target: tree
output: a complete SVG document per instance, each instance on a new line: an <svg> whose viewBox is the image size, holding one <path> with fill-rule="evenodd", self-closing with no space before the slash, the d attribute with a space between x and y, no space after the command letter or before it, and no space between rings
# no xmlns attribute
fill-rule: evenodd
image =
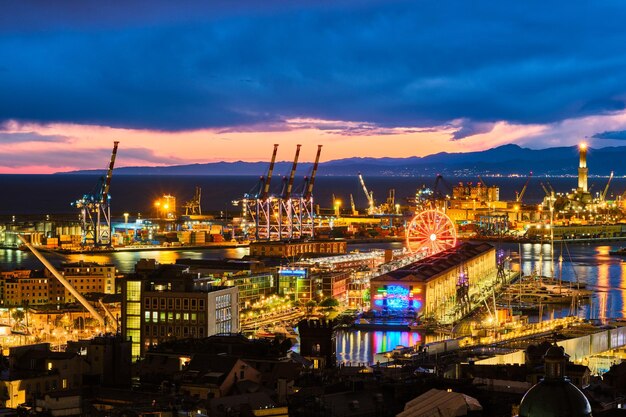
<svg viewBox="0 0 626 417"><path fill-rule="evenodd" d="M16 327L20 327L18 326L21 325L25 317L25 313L24 310L19 309L15 309L12 313L12 317L16 323Z"/></svg>
<svg viewBox="0 0 626 417"><path fill-rule="evenodd" d="M317 302L313 300L310 300L305 303L306 313L307 315L311 315L313 311L313 309L317 306Z"/></svg>
<svg viewBox="0 0 626 417"><path fill-rule="evenodd" d="M328 297L328 298L323 299L319 304L320 307L324 307L330 309L334 307L338 307L339 305L340 304L338 300L332 297Z"/></svg>

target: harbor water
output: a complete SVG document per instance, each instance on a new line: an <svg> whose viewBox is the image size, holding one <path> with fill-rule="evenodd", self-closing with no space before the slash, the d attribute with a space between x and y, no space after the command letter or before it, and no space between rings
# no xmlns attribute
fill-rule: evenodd
<svg viewBox="0 0 626 417"><path fill-rule="evenodd" d="M550 244L528 243L520 244L495 242L495 247L511 257L512 269L518 269L520 258L523 274L529 275L534 271L542 275L559 277L575 286L577 282L586 284L586 288L594 291L590 301L581 305L575 313L581 317L596 319L601 318L614 319L626 317L626 258L610 255L609 251L620 248L620 244L597 243L571 244L564 245L554 243L554 260L551 259L551 248ZM338 362L373 363L375 353L393 350L397 345L409 346L434 341L437 336L425 335L419 332L340 330L336 336ZM195 259L216 259L224 257L238 258L248 254L247 248L227 249L120 252L93 255L89 254L75 254L71 255L49 254L49 258L56 266L62 262L76 262L80 260L115 264L121 273L131 272L139 258L153 258L162 263L173 263L178 259L188 258ZM25 251L2 249L0 253L0 265L5 271L20 267L37 269L42 267L33 255ZM543 312L543 318L560 317L570 314L570 306L546 306ZM367 244L349 245L349 250L365 250L377 248L400 248L402 243L389 243L385 244ZM559 256L563 258L562 265L558 263Z"/></svg>

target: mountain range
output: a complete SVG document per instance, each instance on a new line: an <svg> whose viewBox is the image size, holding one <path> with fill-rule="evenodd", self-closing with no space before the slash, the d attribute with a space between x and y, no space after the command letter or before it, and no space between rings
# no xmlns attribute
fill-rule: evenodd
<svg viewBox="0 0 626 417"><path fill-rule="evenodd" d="M509 144L482 151L462 153L451 153L443 152L422 157L392 158L349 158L320 162L318 176L335 176L354 175L359 172L369 176L427 176L439 173L446 176L497 175L526 175L530 172L537 176L560 176L577 175L579 152L577 147L556 147L537 150L525 148L513 144ZM238 161L153 167L119 167L114 169L117 175L265 175L270 162L248 162ZM617 176L626 175L626 146L588 149L587 160L590 176L608 176L613 170ZM276 162L275 175L287 174L290 170L292 162L288 161ZM105 170L83 170L61 173L64 174L102 174ZM309 172L313 163L299 163L298 168L299 174Z"/></svg>

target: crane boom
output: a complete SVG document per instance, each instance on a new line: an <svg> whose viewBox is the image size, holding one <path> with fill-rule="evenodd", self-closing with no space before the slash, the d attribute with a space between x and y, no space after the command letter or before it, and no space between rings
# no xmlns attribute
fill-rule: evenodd
<svg viewBox="0 0 626 417"><path fill-rule="evenodd" d="M263 192L262 193L262 197L261 195L262 200L266 200L268 196L269 192L272 175L274 168L277 151L279 145L274 143L274 147L272 156L267 176L264 182Z"/></svg>
<svg viewBox="0 0 626 417"><path fill-rule="evenodd" d="M310 199L312 195L315 179L318 168L322 147L324 145L318 145L318 148L315 161L312 170L311 176L309 181L308 182L307 187L304 198L306 200Z"/></svg>
<svg viewBox="0 0 626 417"><path fill-rule="evenodd" d="M105 320L103 316L78 292L50 262L21 235L17 235L22 242L53 275L75 298L81 305L87 309L92 316L96 319L104 326L105 324Z"/></svg>
<svg viewBox="0 0 626 417"><path fill-rule="evenodd" d="M517 195L516 202L522 202L522 199L525 193L530 180L532 176L532 172L530 172L528 178L519 194Z"/></svg>
<svg viewBox="0 0 626 417"><path fill-rule="evenodd" d="M291 171L287 186L286 192L284 196L285 199L289 199L291 196L292 189L294 181L295 174L298 162L299 155L301 146L299 143L297 146L295 157L293 162Z"/></svg>
<svg viewBox="0 0 626 417"><path fill-rule="evenodd" d="M112 152L109 166L105 180L105 182L102 190L101 201L102 202L106 203L110 187L111 180L114 166L118 147L119 141L114 141L113 151Z"/></svg>
<svg viewBox="0 0 626 417"><path fill-rule="evenodd" d="M615 172L611 171L610 176L603 192L601 198L602 201L606 201L606 197L609 187L614 175L614 173Z"/></svg>
<svg viewBox="0 0 626 417"><path fill-rule="evenodd" d="M543 190L546 195L546 196L550 197L551 194L550 193L547 188L543 182L540 182L540 184Z"/></svg>
<svg viewBox="0 0 626 417"><path fill-rule="evenodd" d="M365 193L368 203L368 214L372 214L374 210L374 207L373 192L368 191L368 190L365 183L361 173L359 171L358 176L358 177L364 193Z"/></svg>
<svg viewBox="0 0 626 417"><path fill-rule="evenodd" d="M350 203L351 207L352 215L356 215L358 214L356 209L354 201L353 196L354 195L350 194Z"/></svg>

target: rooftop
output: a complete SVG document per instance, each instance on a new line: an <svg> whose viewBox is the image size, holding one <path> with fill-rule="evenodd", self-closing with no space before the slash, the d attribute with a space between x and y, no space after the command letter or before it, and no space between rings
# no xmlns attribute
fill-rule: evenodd
<svg viewBox="0 0 626 417"><path fill-rule="evenodd" d="M382 281L380 282L405 280L410 281L418 281L425 282L444 272L456 267L465 262L496 249L488 243L476 243L464 242L457 246L420 260L372 279L372 281Z"/></svg>

